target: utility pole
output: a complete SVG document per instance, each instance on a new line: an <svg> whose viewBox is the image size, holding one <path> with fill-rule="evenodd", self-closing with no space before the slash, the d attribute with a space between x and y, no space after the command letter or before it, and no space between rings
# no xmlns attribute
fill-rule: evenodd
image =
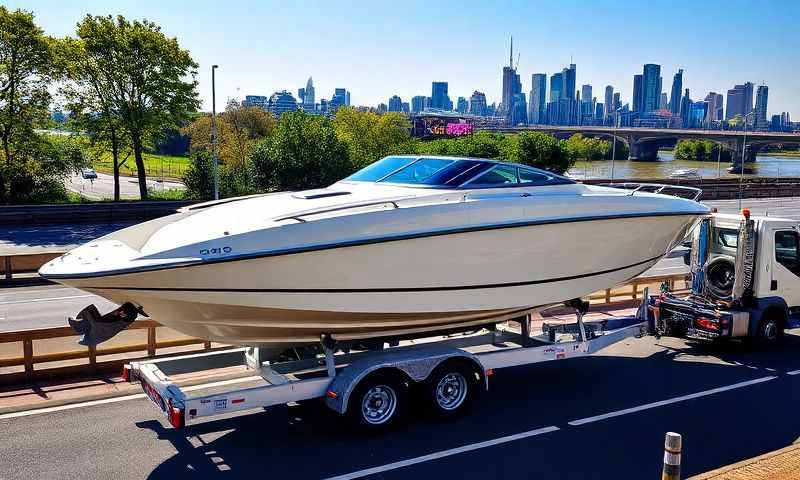
<svg viewBox="0 0 800 480"><path fill-rule="evenodd" d="M742 155L740 164L739 179L739 189L738 210L741 211L742 207L743 185L744 164L745 160L746 150L747 119L747 117L755 112L751 112L743 115L743 122L744 120Z"/></svg>
<svg viewBox="0 0 800 480"><path fill-rule="evenodd" d="M218 65L212 65L212 144L213 169L214 183L214 200L219 200L219 181L218 166L217 143L216 113L215 104L215 71L218 67Z"/></svg>

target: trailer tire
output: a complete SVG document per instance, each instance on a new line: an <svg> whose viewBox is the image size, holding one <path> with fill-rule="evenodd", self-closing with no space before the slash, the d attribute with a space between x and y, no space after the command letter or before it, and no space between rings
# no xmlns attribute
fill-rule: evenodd
<svg viewBox="0 0 800 480"><path fill-rule="evenodd" d="M456 417L468 411L479 390L479 375L474 367L462 362L454 362L450 361L437 367L423 384L424 397L425 405L433 417L440 419L448 419Z"/></svg>
<svg viewBox="0 0 800 480"><path fill-rule="evenodd" d="M782 315L775 311L766 311L758 326L757 337L758 342L763 345L774 345L782 341L784 334L784 319Z"/></svg>
<svg viewBox="0 0 800 480"><path fill-rule="evenodd" d="M401 373L389 371L378 371L361 380L350 396L348 402L347 415L352 424L357 427L360 431L368 433L376 433L390 429L396 426L405 415L408 396L408 386Z"/></svg>

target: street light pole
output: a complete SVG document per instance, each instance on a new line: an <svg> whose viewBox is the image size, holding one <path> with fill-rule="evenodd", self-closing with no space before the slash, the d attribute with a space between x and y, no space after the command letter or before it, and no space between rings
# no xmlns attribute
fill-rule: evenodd
<svg viewBox="0 0 800 480"><path fill-rule="evenodd" d="M746 144L747 122L747 117L754 112L751 112L744 115L743 119L744 123L743 136L743 141L741 161L739 167L740 167L739 176L739 189L738 210L741 211L742 207L743 185L744 164L745 160L746 150Z"/></svg>
<svg viewBox="0 0 800 480"><path fill-rule="evenodd" d="M219 182L218 167L217 144L216 112L215 103L215 71L218 67L218 65L212 65L212 134L211 132L212 140L213 175L214 177L214 200L219 200Z"/></svg>

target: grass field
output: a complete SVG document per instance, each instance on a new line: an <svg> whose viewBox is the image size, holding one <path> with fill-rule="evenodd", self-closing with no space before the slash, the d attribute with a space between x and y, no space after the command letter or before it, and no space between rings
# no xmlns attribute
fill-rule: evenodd
<svg viewBox="0 0 800 480"><path fill-rule="evenodd" d="M184 173L189 166L189 158L181 156L162 155L145 153L143 156L145 167L146 175L150 177L162 177L176 179L181 179ZM110 152L106 152L100 159L93 162L93 167L96 171L106 173L113 174L113 160ZM135 176L137 174L135 160L132 154L120 169L120 173L123 175Z"/></svg>

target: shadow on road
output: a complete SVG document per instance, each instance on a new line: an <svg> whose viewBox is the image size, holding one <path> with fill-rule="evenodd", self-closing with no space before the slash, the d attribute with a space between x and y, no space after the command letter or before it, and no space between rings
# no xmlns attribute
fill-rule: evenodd
<svg viewBox="0 0 800 480"><path fill-rule="evenodd" d="M443 424L426 420L418 407L412 408L409 421L397 430L379 437L364 437L350 431L338 416L314 402L196 424L181 430L168 429L155 420L137 424L156 433L159 441L169 441L178 453L153 470L150 478L172 478L187 474L303 478L324 478L551 425L559 427L560 431L387 472L379 478L429 477L457 473L459 478L494 478L514 476L556 478L655 478L660 474L664 432L671 430L684 434L684 474L691 475L785 446L800 436L800 425L795 406L800 379L782 373L800 367L797 355L800 337L788 336L786 346L765 350L738 345L714 346L676 342L681 348L666 348L649 339L642 358L600 356L501 370L492 378L490 395L475 404L470 414ZM767 376L778 375L777 379L742 388L578 426L570 426L567 422Z"/></svg>

